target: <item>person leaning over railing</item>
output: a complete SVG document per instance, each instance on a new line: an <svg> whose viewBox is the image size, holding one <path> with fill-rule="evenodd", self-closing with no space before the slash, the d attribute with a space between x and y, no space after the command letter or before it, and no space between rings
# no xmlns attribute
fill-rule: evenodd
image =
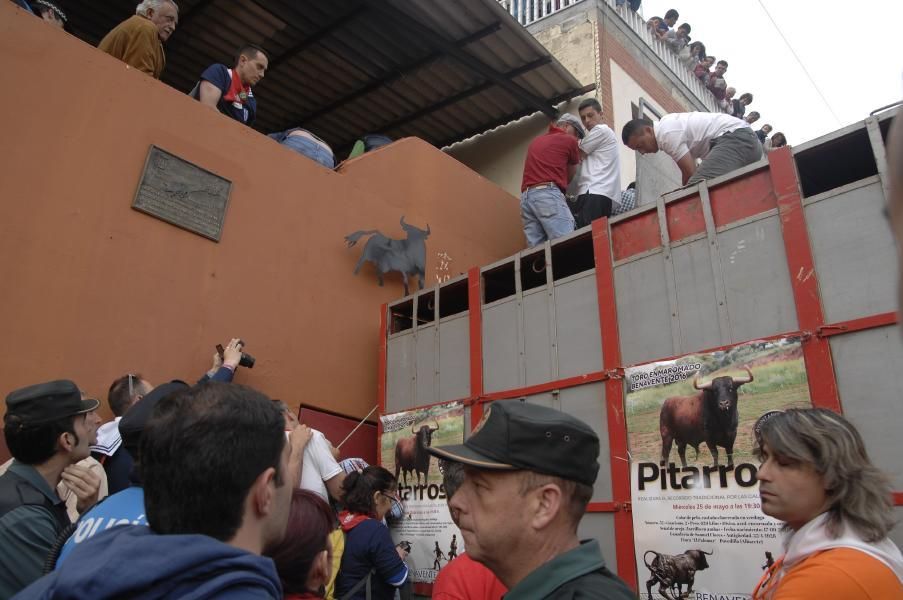
<svg viewBox="0 0 903 600"><path fill-rule="evenodd" d="M641 4L642 0L616 0L616 6L624 6L626 3L633 12L637 12Z"/></svg>
<svg viewBox="0 0 903 600"><path fill-rule="evenodd" d="M705 58L706 54L705 45L701 42L697 41L689 42L689 45L682 49L678 56L681 61L688 70L693 71L700 62Z"/></svg>
<svg viewBox="0 0 903 600"><path fill-rule="evenodd" d="M643 154L652 154L661 151L670 156L676 163L681 172L683 185L692 184L719 176L762 159L762 146L747 122L722 113L691 112L687 113L673 113L666 115L656 123L644 118L629 121L622 130L622 142L630 148Z"/></svg>
<svg viewBox="0 0 903 600"><path fill-rule="evenodd" d="M98 49L155 78L160 79L166 63L163 46L174 32L177 26L179 14L177 4L172 0L145 0L136 6L136 14L119 24L106 35L98 45Z"/></svg>
<svg viewBox="0 0 903 600"><path fill-rule="evenodd" d="M665 42L672 51L679 54L689 43L690 39L689 35L691 31L691 26L687 23L683 23L678 28L669 30L664 39Z"/></svg>
<svg viewBox="0 0 903 600"><path fill-rule="evenodd" d="M775 132L772 136L765 141L763 145L764 151L767 153L787 145L787 141L785 135L781 132Z"/></svg>

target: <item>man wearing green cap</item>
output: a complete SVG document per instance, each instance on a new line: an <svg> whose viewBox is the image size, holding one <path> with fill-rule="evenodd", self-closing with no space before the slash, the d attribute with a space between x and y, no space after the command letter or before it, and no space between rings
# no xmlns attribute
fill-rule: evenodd
<svg viewBox="0 0 903 600"><path fill-rule="evenodd" d="M96 399L83 399L77 386L69 380L59 380L18 389L6 397L7 410L4 419L5 440L14 460L7 472L0 476L0 598L9 598L41 576L45 559L57 537L70 523L65 504L54 490L61 480L79 497L81 511L96 499L99 477L74 467L75 463L88 457L90 444L96 441L96 432L99 421L95 413L99 403Z"/></svg>
<svg viewBox="0 0 903 600"><path fill-rule="evenodd" d="M587 424L563 412L515 400L507 400L487 405L482 419L464 444L429 448L432 455L465 465L465 480L448 505L464 539L467 555L488 567L509 589L504 600L587 598L622 600L636 598L628 586L607 568L596 540L578 540L577 529L591 497L598 472L599 438Z"/></svg>

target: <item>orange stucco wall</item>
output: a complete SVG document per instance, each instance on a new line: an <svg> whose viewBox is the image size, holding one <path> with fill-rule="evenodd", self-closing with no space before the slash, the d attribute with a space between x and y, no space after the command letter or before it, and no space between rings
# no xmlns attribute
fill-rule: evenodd
<svg viewBox="0 0 903 600"><path fill-rule="evenodd" d="M379 289L369 265L357 278L351 274L361 248L345 249L343 236L358 229L376 229L400 238L399 217L433 230L427 244L427 279L495 261L518 250L524 244L516 199L455 160L418 139L408 138L348 163L338 172L329 171L31 16L0 1L0 51L5 56L3 145L0 149L0 281L0 336L4 347L0 361L0 392L50 378L67 377L102 398L111 380L129 371L139 371L152 382L196 378L208 368L215 343L240 335L258 360L254 370L242 370L237 378L297 407L300 403L361 417L375 404L379 307L403 295L399 277L392 277ZM233 187L221 242L217 244L130 208L151 143L233 181ZM449 272L436 273L438 251L451 257Z"/></svg>

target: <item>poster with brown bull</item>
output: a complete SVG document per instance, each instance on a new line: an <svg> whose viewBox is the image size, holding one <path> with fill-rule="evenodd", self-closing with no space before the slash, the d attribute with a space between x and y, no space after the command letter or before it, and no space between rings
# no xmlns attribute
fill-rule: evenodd
<svg viewBox="0 0 903 600"><path fill-rule="evenodd" d="M766 341L754 341L714 352L693 354L625 369L626 406L635 546L641 599L748 600L765 566L782 554L780 522L761 514L756 472L760 463L754 455L753 425L760 415L771 410L811 406L800 338L784 338Z"/></svg>
<svg viewBox="0 0 903 600"><path fill-rule="evenodd" d="M432 583L441 569L464 550L460 533L452 521L446 503L446 496L438 460L427 452L427 447L464 443L464 405L459 401L381 416L381 435L380 439L381 465L395 475L398 481L398 493L405 509L402 519L389 523L393 538L397 544L406 542L411 546L407 561L412 582Z"/></svg>

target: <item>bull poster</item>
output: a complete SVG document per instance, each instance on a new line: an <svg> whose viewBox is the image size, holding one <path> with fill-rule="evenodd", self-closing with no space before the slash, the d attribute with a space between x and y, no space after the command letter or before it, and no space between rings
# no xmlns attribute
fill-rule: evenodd
<svg viewBox="0 0 903 600"><path fill-rule="evenodd" d="M706 600L748 600L765 567L782 554L780 522L761 514L756 474L759 463L752 452L754 446L753 425L760 415L771 410L811 406L800 338L792 337L766 341L755 341L714 352L693 354L625 369L626 411L631 481L632 510L639 588L643 598Z"/></svg>
<svg viewBox="0 0 903 600"><path fill-rule="evenodd" d="M398 522L390 522L390 530L396 543L407 542L411 547L407 562L412 582L432 583L441 569L464 550L461 535L451 519L446 503L446 497L438 460L426 451L426 447L463 443L465 418L463 402L452 402L381 416L380 458L382 466L397 476L399 496L405 508L404 517Z"/></svg>

